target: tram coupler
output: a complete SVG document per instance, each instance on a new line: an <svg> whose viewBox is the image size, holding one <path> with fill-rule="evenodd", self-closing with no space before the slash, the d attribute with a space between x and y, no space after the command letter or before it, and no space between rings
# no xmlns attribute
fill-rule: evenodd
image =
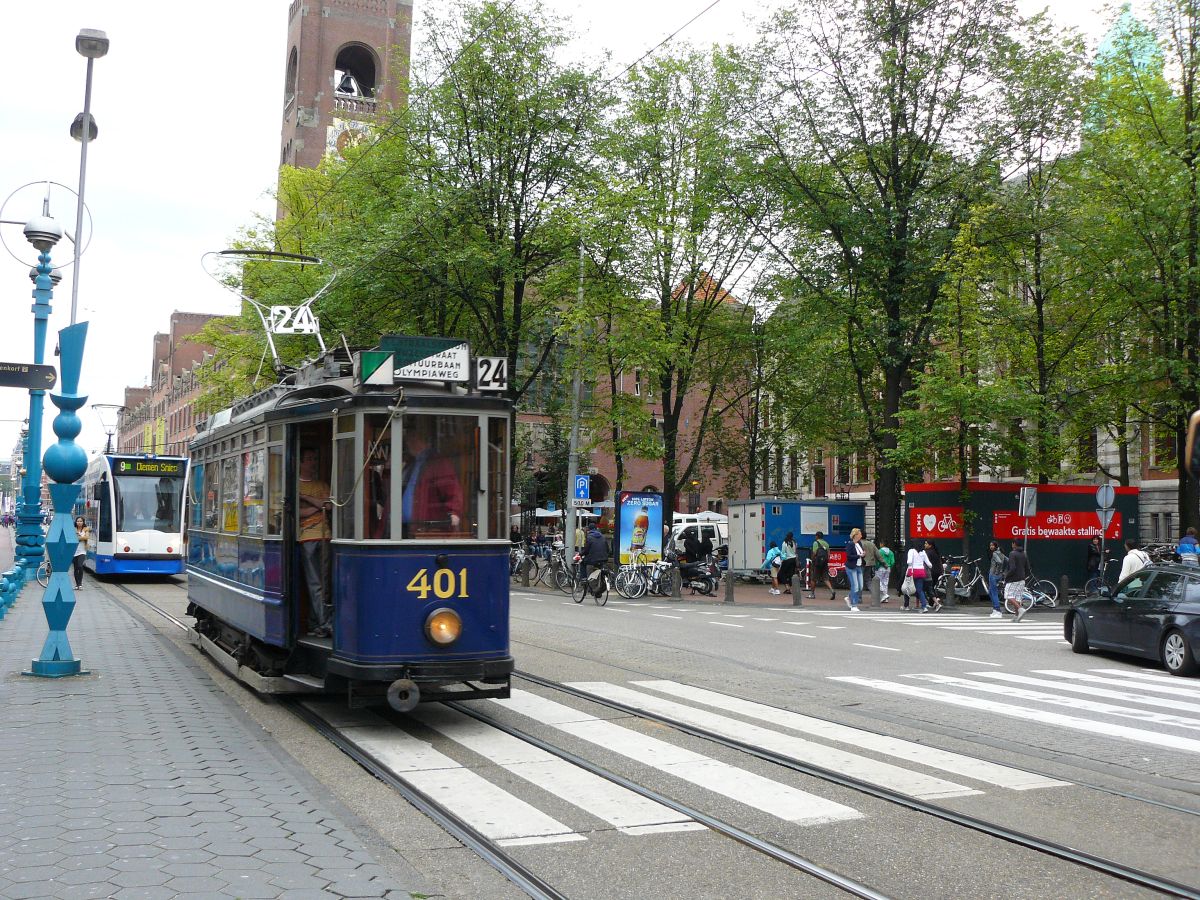
<svg viewBox="0 0 1200 900"><path fill-rule="evenodd" d="M387 701L390 707L398 712L405 713L414 709L420 701L420 690L417 684L410 679L398 679L390 685L387 691Z"/></svg>

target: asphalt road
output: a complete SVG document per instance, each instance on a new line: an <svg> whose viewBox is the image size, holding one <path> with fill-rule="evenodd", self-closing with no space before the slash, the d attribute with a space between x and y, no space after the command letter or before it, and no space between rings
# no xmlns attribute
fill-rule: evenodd
<svg viewBox="0 0 1200 900"><path fill-rule="evenodd" d="M519 669L670 714L985 819L1200 887L1200 801L1200 679L1174 679L1137 660L1098 654L1076 655L1061 638L1061 612L1035 611L1020 626L974 609L927 614L655 601L622 602L614 593L607 608L517 589L512 597L511 639ZM1153 897L1149 891L706 741L557 692L515 680L513 700L478 703L481 711L668 796L729 822L893 898ZM847 895L666 810L557 765L441 707L421 706L396 732L398 758L451 804L458 804L508 844L511 851L569 897L839 897ZM449 897L520 896L491 870L272 704L217 672L212 676L378 836L378 844L404 856ZM180 614L186 602L178 585L156 584L137 588ZM163 622L143 617L191 654Z"/></svg>

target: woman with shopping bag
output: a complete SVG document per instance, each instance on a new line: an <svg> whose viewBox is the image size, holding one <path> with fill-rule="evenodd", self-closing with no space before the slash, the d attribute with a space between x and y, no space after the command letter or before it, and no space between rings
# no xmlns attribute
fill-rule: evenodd
<svg viewBox="0 0 1200 900"><path fill-rule="evenodd" d="M906 610L910 608L910 598L915 595L919 601L921 612L925 614L928 610L924 587L924 582L932 568L929 560L924 551L919 544L913 544L907 552L906 573L902 588L904 599L902 609Z"/></svg>

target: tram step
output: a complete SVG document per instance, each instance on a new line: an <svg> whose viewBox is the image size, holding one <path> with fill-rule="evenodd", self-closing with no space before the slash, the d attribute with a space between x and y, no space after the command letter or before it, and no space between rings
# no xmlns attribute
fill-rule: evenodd
<svg viewBox="0 0 1200 900"><path fill-rule="evenodd" d="M283 679L315 691L323 691L325 686L324 681L314 676L303 674L284 674Z"/></svg>

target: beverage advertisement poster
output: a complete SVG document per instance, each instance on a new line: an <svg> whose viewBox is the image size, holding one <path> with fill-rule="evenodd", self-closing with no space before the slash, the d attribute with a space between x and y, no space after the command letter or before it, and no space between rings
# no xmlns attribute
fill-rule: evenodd
<svg viewBox="0 0 1200 900"><path fill-rule="evenodd" d="M647 561L654 561L661 558L663 542L663 506L662 495L658 493L630 492L619 492L617 502L617 529L618 563L627 564L635 553L642 553Z"/></svg>

